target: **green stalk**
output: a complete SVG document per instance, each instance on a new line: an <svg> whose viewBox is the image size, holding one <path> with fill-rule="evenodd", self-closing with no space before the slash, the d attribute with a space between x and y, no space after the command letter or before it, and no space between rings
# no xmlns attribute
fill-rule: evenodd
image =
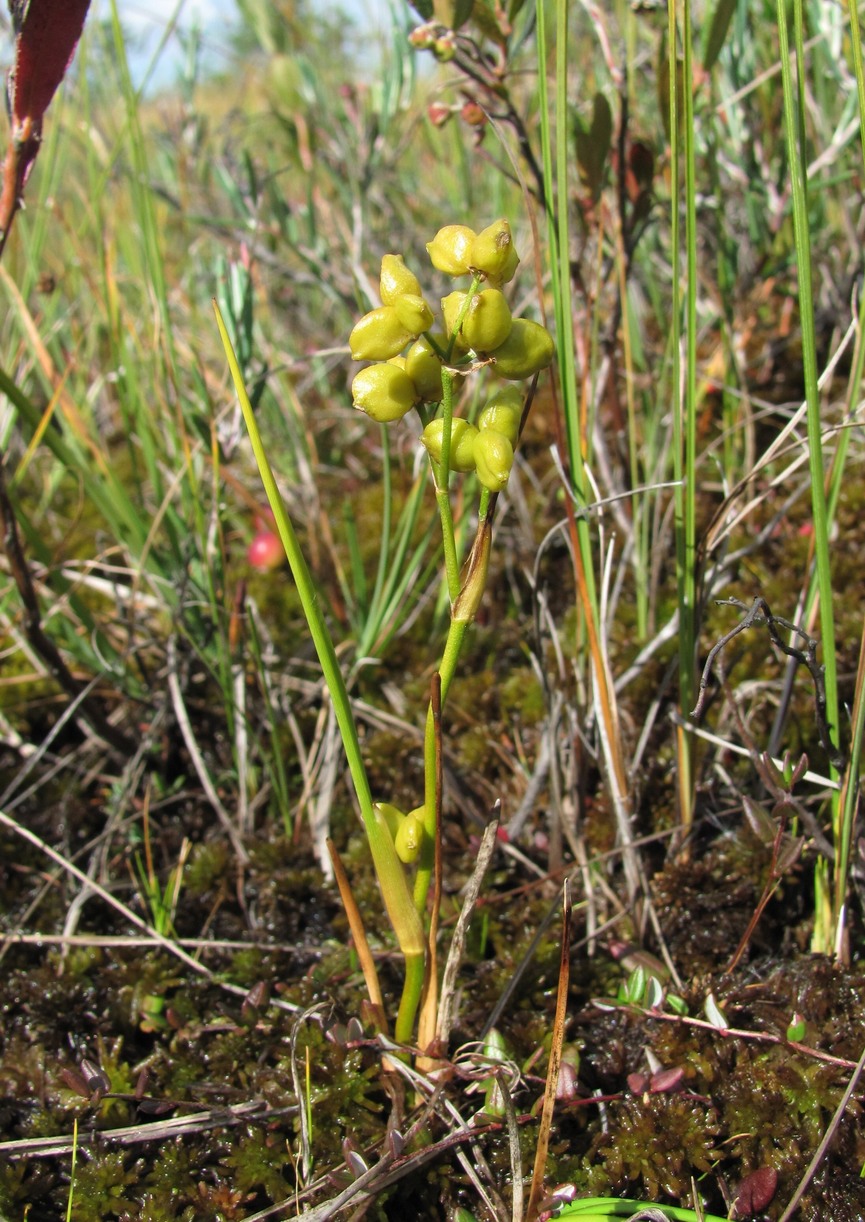
<svg viewBox="0 0 865 1222"><path fill-rule="evenodd" d="M828 722L838 736L838 700L833 605L829 548L829 524L825 490L811 267L811 253L803 144L805 139L803 15L802 0L794 0L793 7L796 54L798 105L793 90L785 0L778 0L777 13L784 110L785 138L790 168L795 247L797 262L813 526ZM841 807L836 792L832 799L833 836L838 849L842 840ZM830 775L838 775L833 768Z"/></svg>
<svg viewBox="0 0 865 1222"><path fill-rule="evenodd" d="M449 495L450 453L453 413L453 377L447 369L442 368L442 418L443 424L440 462L431 461L434 480L435 493L441 524L448 594L452 603L459 593L459 566L457 558L454 525Z"/></svg>
<svg viewBox="0 0 865 1222"><path fill-rule="evenodd" d="M854 703L850 755L836 817L837 831L835 842L836 854L834 873L834 918L833 943L836 955L843 958L846 904L853 835L858 808L862 745L865 732L865 701L863 667L865 655L865 629L864 627ZM848 0L852 56L857 85L860 146L865 166L865 131L862 124L865 119L865 70L863 63L861 35L857 6ZM862 329L862 305L860 300L856 351L849 385L848 418L852 418L865 363L865 346ZM835 507L840 494L841 472L851 436L845 429L839 441L829 507L830 520L834 519Z"/></svg>
<svg viewBox="0 0 865 1222"><path fill-rule="evenodd" d="M387 912L406 962L406 980L395 1035L402 1042L410 1041L416 1002L405 996L415 990L418 974L422 982L426 943L420 918L412 900L403 866L397 855L390 833L375 812L349 699L335 649L320 606L317 592L290 519L285 510L244 384L241 371L219 308L213 301L217 324L261 478L288 561L333 706L366 833Z"/></svg>
<svg viewBox="0 0 865 1222"><path fill-rule="evenodd" d="M682 87L684 114L679 111L679 42L675 3L670 0L668 32L671 171L672 322L671 326L673 423L674 511L679 628L678 651L681 713L686 717L693 706L696 633L695 467L696 463L696 199L690 3L684 0ZM691 825L693 804L693 739L680 725L677 731L679 814L683 830ZM686 258L686 376L683 404L679 357L681 342L682 306L679 272L681 248L679 209L683 157L686 216L685 236Z"/></svg>
<svg viewBox="0 0 865 1222"><path fill-rule="evenodd" d="M424 839L414 885L414 903L419 914L424 915L433 870L436 829L436 789L435 734L433 713L431 705L427 714L424 743ZM443 708L449 687L455 673L466 632L468 622L451 619L445 646L439 668L441 683L441 705Z"/></svg>
<svg viewBox="0 0 865 1222"><path fill-rule="evenodd" d="M857 83L857 94L858 110L860 118L859 134L863 157L863 164L865 164L865 132L861 122L865 115L865 69L863 63L861 36L857 6L848 0L847 7L850 20L850 29L853 64Z"/></svg>
<svg viewBox="0 0 865 1222"><path fill-rule="evenodd" d="M806 402L815 551L817 570L828 718L838 734L838 706L833 605L829 548L829 525L826 506L816 346L816 332L811 274L811 254L807 207L807 187L803 146L805 139L805 86L802 76L805 62L802 0L794 0L794 32L796 47L798 107L795 113L786 21L786 7L782 0L778 0L779 34L786 140L790 163L794 227L799 286L799 295Z"/></svg>
<svg viewBox="0 0 865 1222"><path fill-rule="evenodd" d="M628 1218L649 1208L643 1203L628 1199L598 1197L579 1200L565 1206L556 1216L561 1219L580 1218L585 1222L589 1222L593 1219ZM719 1217L701 1212L698 1214L692 1209L665 1204L656 1211L672 1222L726 1222Z"/></svg>

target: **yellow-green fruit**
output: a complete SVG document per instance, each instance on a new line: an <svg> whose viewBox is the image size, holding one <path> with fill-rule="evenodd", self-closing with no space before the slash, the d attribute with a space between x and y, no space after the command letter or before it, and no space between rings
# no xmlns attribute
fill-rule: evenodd
<svg viewBox="0 0 865 1222"><path fill-rule="evenodd" d="M442 363L426 336L422 336L409 348L406 358L405 370L414 383L420 400L424 402L439 402L442 396L442 383L441 379ZM436 335L436 339L441 345L444 341L442 336Z"/></svg>
<svg viewBox="0 0 865 1222"><path fill-rule="evenodd" d="M379 423L386 423L400 419L411 409L417 398L414 384L409 376L397 366L389 363L376 363L362 370L356 375L352 383L352 394L354 405Z"/></svg>
<svg viewBox="0 0 865 1222"><path fill-rule="evenodd" d="M417 337L432 326L434 318L431 308L420 294L404 294L397 298L393 305L400 322L413 337Z"/></svg>
<svg viewBox="0 0 865 1222"><path fill-rule="evenodd" d="M451 427L451 439L449 455L449 469L461 472L469 472L475 469L474 444L479 430L463 418L453 417ZM440 462L442 454L443 420L439 417L430 422L424 429L421 440L430 455L436 462Z"/></svg>
<svg viewBox="0 0 865 1222"><path fill-rule="evenodd" d="M439 230L432 241L425 245L434 268L451 276L458 276L470 273L469 253L477 235L470 227L459 225L448 225Z"/></svg>
<svg viewBox="0 0 865 1222"><path fill-rule="evenodd" d="M373 804L374 810L384 821L390 834L392 839L394 839L401 824L405 817L404 813L390 803L378 802Z"/></svg>
<svg viewBox="0 0 865 1222"><path fill-rule="evenodd" d="M474 457L478 477L482 485L493 492L499 492L506 486L514 459L513 447L507 437L491 429L479 431L474 444Z"/></svg>
<svg viewBox="0 0 865 1222"><path fill-rule="evenodd" d="M383 306L369 312L358 321L350 334L349 341L352 358L358 361L374 360L379 361L386 361L400 353L415 336L403 326L393 306Z"/></svg>
<svg viewBox="0 0 865 1222"><path fill-rule="evenodd" d="M424 832L423 823L416 812L410 812L401 822L394 838L394 843L398 857L406 864L410 864L417 860L422 847Z"/></svg>
<svg viewBox="0 0 865 1222"><path fill-rule="evenodd" d="M421 296L423 291L417 278L407 267L401 255L397 254L387 254L382 257L380 279L380 294L383 306L394 305L397 298L407 294Z"/></svg>
<svg viewBox="0 0 865 1222"><path fill-rule="evenodd" d="M524 392L519 388L509 385L501 385L494 390L485 403L485 409L502 405L510 407L521 415L524 402Z"/></svg>
<svg viewBox="0 0 865 1222"><path fill-rule="evenodd" d="M483 273L491 284L497 287L510 281L514 275L519 262L508 221L503 217L480 232L473 241L468 258L470 269Z"/></svg>
<svg viewBox="0 0 865 1222"><path fill-rule="evenodd" d="M515 448L519 432L522 408L505 401L488 403L481 412L478 418L477 426L480 431L492 430L505 436Z"/></svg>
<svg viewBox="0 0 865 1222"><path fill-rule="evenodd" d="M512 324L512 315L506 299L499 289L488 288L473 296L461 328L462 336L468 345L477 352L490 352L499 347L508 337Z"/></svg>
<svg viewBox="0 0 865 1222"><path fill-rule="evenodd" d="M495 372L507 380L515 380L527 378L549 365L552 361L555 353L553 340L546 328L531 320L517 319L513 322L509 336L492 354L495 361Z"/></svg>
<svg viewBox="0 0 865 1222"><path fill-rule="evenodd" d="M448 340L454 335L457 321L467 297L465 292L455 291L441 299L441 307L446 333ZM455 347L461 351L467 350L468 346L461 333L456 333L455 342Z"/></svg>

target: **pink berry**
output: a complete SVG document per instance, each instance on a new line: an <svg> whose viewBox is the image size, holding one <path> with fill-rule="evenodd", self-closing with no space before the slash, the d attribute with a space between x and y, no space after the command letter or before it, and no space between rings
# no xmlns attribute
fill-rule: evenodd
<svg viewBox="0 0 865 1222"><path fill-rule="evenodd" d="M250 544L247 553L247 559L252 567L263 571L275 569L283 563L285 555L282 543L274 532L267 530L262 530L257 533Z"/></svg>

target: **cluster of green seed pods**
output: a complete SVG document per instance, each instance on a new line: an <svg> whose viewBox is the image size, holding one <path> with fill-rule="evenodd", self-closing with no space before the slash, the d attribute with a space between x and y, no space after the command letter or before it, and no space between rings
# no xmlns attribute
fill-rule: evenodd
<svg viewBox="0 0 865 1222"><path fill-rule="evenodd" d="M493 492L501 491L506 485L514 458L514 450L518 439L523 403L522 394L515 387L507 386L496 391L481 410L475 425L460 417L453 417L451 429L450 469L463 472L476 471L481 484ZM435 461L442 461L443 420L436 418L427 425L422 434L422 443Z"/></svg>
<svg viewBox="0 0 865 1222"><path fill-rule="evenodd" d="M503 288L513 277L520 262L507 220L501 219L477 233L465 225L445 225L426 246L434 268L452 278L472 277L469 291L452 291L441 300L442 327L435 331L433 311L423 296L421 285L399 254L387 254L382 258L380 281L381 306L365 314L352 329L349 342L353 359L371 362L355 376L352 385L353 404L379 423L399 420L415 407L425 425L422 440L432 458L441 462L444 421L429 412L443 399L442 368L461 370L477 362L508 381L525 380L552 363L554 343L546 328L530 320L513 317ZM452 422L449 461L450 469L463 472L476 471L483 486L497 492L506 485L519 432L522 397L514 388L503 388L491 397L475 425L455 417Z"/></svg>

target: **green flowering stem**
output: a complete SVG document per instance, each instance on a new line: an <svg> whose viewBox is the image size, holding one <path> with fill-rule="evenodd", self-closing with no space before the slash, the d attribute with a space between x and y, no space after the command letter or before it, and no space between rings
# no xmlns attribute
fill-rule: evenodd
<svg viewBox="0 0 865 1222"><path fill-rule="evenodd" d="M436 827L435 822L436 783L435 718L430 704L426 720L424 744L424 837L414 887L414 904L419 915L424 916L434 867ZM439 669L441 681L441 703L443 708L449 686L455 674L468 622L452 619Z"/></svg>
<svg viewBox="0 0 865 1222"><path fill-rule="evenodd" d="M472 298L478 293L483 277L475 274L469 289L466 294L456 318L452 332L449 339L446 355L446 359L449 364L452 360L456 338L465 319L468 314Z"/></svg>
<svg viewBox="0 0 865 1222"><path fill-rule="evenodd" d="M219 308L213 301L217 324L261 478L298 592L326 685L331 697L371 853L387 911L401 951L406 959L406 992L420 974L422 984L426 944L421 921L410 892L403 866L398 857L388 827L376 817L349 699L333 642L320 607L316 590L293 526L284 506L266 453L238 363ZM406 1039L405 1021L397 1020L397 1039Z"/></svg>
<svg viewBox="0 0 865 1222"><path fill-rule="evenodd" d="M444 708L450 685L455 675L467 629L476 616L486 584L492 533L491 515L485 515L479 522L476 537L462 574L460 590L453 604L450 626L439 669L440 681L440 708ZM431 703L426 718L424 746L424 838L414 888L414 901L419 915L424 915L434 866L436 830L436 787L437 783L435 721Z"/></svg>
<svg viewBox="0 0 865 1222"><path fill-rule="evenodd" d="M436 499L441 523L446 575L449 597L452 603L459 593L459 569L456 547L454 526L449 494L450 454L453 414L453 375L444 367L442 373L442 441L440 462L431 461L434 480Z"/></svg>
<svg viewBox="0 0 865 1222"><path fill-rule="evenodd" d="M424 952L419 954L405 955L405 980L395 1026L395 1038L398 1043L413 1044L415 1021L422 994L425 975L426 956Z"/></svg>

